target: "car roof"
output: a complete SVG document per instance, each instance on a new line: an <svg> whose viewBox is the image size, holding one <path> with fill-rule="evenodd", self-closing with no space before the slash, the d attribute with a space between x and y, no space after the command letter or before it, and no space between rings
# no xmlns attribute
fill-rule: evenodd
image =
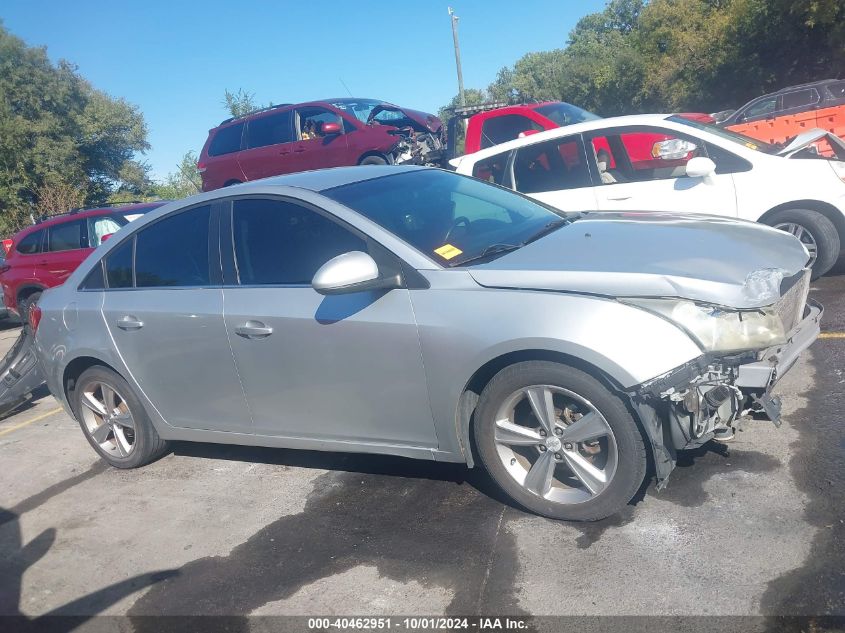
<svg viewBox="0 0 845 633"><path fill-rule="evenodd" d="M839 81L838 79L825 79L786 87L772 93L768 93L771 95L784 93L799 89L803 89L813 87L817 87L825 85L831 83ZM768 96L767 94L762 96Z"/></svg>
<svg viewBox="0 0 845 633"><path fill-rule="evenodd" d="M241 123L256 116L266 114L274 110L289 108L295 108L307 106L318 106L327 105L332 106L337 103L353 103L366 101L371 102L377 105L387 105L393 107L398 107L391 103L379 99L343 97L334 99L320 99L297 103L281 103L257 109L239 116L230 117L224 120L217 126L210 131L212 132L220 128Z"/></svg>
<svg viewBox="0 0 845 633"><path fill-rule="evenodd" d="M492 146L464 156L456 158L454 164L459 164L465 157L474 161L506 152L526 145L530 145L544 140L606 128L626 126L665 124L668 117L673 116L673 114L640 114L596 119L554 128Z"/></svg>
<svg viewBox="0 0 845 633"><path fill-rule="evenodd" d="M357 182L361 182L389 175L428 169L422 166L408 165L369 165L367 166L351 166L314 170L270 177L217 190L221 195L227 196L236 193L248 193L250 189L263 189L269 186L277 186L292 187L309 190L318 193L325 190Z"/></svg>
<svg viewBox="0 0 845 633"><path fill-rule="evenodd" d="M77 210L52 216L45 219L18 231L15 236L23 236L40 229L75 220L104 215L130 213L134 211L148 211L164 205L170 201L156 201L154 202L138 203L116 206L98 207L94 208Z"/></svg>

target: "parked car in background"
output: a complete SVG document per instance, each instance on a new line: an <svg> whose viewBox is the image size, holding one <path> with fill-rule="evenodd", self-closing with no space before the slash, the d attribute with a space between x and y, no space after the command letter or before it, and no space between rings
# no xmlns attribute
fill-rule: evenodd
<svg viewBox="0 0 845 633"><path fill-rule="evenodd" d="M818 334L821 307L808 301L808 253L793 236L749 222L687 216L620 214L565 216L527 197L449 171L416 167L385 166L323 170L274 178L195 196L156 210L107 243L60 287L47 291L33 311L35 343L50 391L78 421L93 450L116 468L135 468L158 458L172 439L392 455L473 464L479 459L511 499L540 515L594 521L619 511L641 487L650 461L662 486L674 466L677 450L696 447L714 437L729 438L742 411L754 410L777 421L780 409L770 390Z"/></svg>
<svg viewBox="0 0 845 633"><path fill-rule="evenodd" d="M754 99L720 120L719 125L753 138L774 144L784 143L799 134L813 128L823 129L839 137L845 137L845 79L828 79L786 88ZM821 145L820 152L831 153L831 148Z"/></svg>
<svg viewBox="0 0 845 633"><path fill-rule="evenodd" d="M439 118L434 115L372 99L341 98L297 104L282 104L254 112L242 117L228 119L210 131L198 162L204 191L276 175L336 166L400 164L439 165L443 156L442 124Z"/></svg>
<svg viewBox="0 0 845 633"><path fill-rule="evenodd" d="M473 106L455 109L459 114L470 115L467 125L464 153L468 154L518 138L532 135L539 132L589 121L601 120L601 117L565 102L541 102L537 103L498 107L499 104ZM660 166L652 152L654 144L669 138L661 135L646 136L642 135L629 140L627 148L632 165L637 169L650 169ZM714 121L710 115L699 113L682 113L677 116L709 124ZM449 121L449 139L455 138L455 118Z"/></svg>
<svg viewBox="0 0 845 633"><path fill-rule="evenodd" d="M814 276L825 274L839 258L845 234L845 144L834 137L828 139L838 152L838 159L826 159L808 150L809 145L828 135L823 131L809 131L786 147L771 146L724 129L676 115L639 115L588 121L510 141L454 160L457 171L520 191L563 210L634 211L681 211L733 217L760 222L792 233L801 240L811 256ZM636 161L645 143L652 143L649 162Z"/></svg>
<svg viewBox="0 0 845 633"><path fill-rule="evenodd" d="M62 284L67 278L103 240L131 221L164 204L164 202L154 202L79 210L50 217L20 231L13 236L9 251L0 269L0 281L2 285L4 306L9 311L26 321L30 307L36 303L45 289Z"/></svg>

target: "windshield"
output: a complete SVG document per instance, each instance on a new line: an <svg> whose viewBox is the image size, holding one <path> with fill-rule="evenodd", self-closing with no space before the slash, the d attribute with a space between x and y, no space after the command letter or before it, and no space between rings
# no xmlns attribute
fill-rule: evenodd
<svg viewBox="0 0 845 633"><path fill-rule="evenodd" d="M600 119L601 117L590 112L564 102L556 102L536 107L535 111L545 116L560 126L564 126L587 121Z"/></svg>
<svg viewBox="0 0 845 633"><path fill-rule="evenodd" d="M447 266L455 266L483 256L502 254L509 248L518 247L562 220L562 216L527 198L497 186L442 170L423 169L381 177L324 190L322 194L347 206L370 219L431 258Z"/></svg>
<svg viewBox="0 0 845 633"><path fill-rule="evenodd" d="M763 142L753 138L710 124L692 120L676 115L672 115L666 119L676 123L683 124L696 129L706 131L727 140L733 141L747 148L769 154L775 154L779 150L778 146Z"/></svg>
<svg viewBox="0 0 845 633"><path fill-rule="evenodd" d="M370 114L375 107L384 104L381 101L369 99L350 99L352 98L335 101L330 104L340 110L353 114L360 122L367 123Z"/></svg>

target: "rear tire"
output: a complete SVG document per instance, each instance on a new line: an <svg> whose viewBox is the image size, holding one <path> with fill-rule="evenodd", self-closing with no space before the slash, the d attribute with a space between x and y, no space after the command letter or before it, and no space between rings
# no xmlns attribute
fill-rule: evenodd
<svg viewBox="0 0 845 633"><path fill-rule="evenodd" d="M840 236L834 224L826 217L817 211L805 209L788 209L776 213L765 221L771 226L791 233L801 240L810 253L811 258L815 252L815 259L812 264L812 279L817 279L829 271L839 258L841 246Z"/></svg>
<svg viewBox="0 0 845 633"><path fill-rule="evenodd" d="M380 156L367 156L359 162L359 165L387 165L388 163L386 159Z"/></svg>
<svg viewBox="0 0 845 633"><path fill-rule="evenodd" d="M75 416L91 446L103 459L116 468L127 469L143 466L161 457L168 450L168 443L160 438L141 403L130 386L119 374L104 366L94 366L84 371L77 380L69 397Z"/></svg>
<svg viewBox="0 0 845 633"><path fill-rule="evenodd" d="M624 402L594 377L570 366L548 361L530 361L515 364L500 371L483 390L476 411L473 430L481 461L495 481L508 496L529 511L555 519L593 521L605 518L618 512L632 499L644 481L647 461L642 434ZM548 431L539 416L543 414L546 393L550 394L553 420Z"/></svg>

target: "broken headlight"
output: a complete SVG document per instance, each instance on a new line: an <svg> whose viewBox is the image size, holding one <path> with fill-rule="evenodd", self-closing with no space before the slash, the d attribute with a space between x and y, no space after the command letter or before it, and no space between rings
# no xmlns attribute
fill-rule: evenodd
<svg viewBox="0 0 845 633"><path fill-rule="evenodd" d="M708 352L720 352L767 348L785 342L785 337L783 323L772 307L768 307L738 311L711 305L700 304L687 300L661 299L626 299L624 302L660 315L681 327L697 341Z"/></svg>

